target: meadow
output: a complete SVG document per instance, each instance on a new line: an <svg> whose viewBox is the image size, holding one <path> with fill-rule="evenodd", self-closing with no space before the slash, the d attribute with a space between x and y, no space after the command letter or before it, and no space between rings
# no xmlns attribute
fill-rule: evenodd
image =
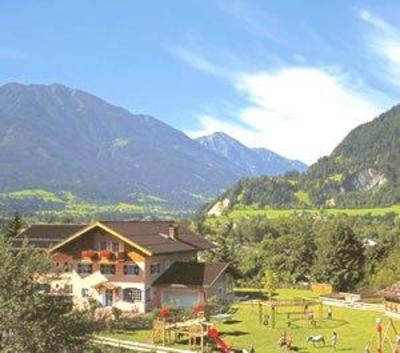
<svg viewBox="0 0 400 353"><path fill-rule="evenodd" d="M273 329L259 323L259 311L257 304L238 304L238 310L232 322L216 324L221 334L222 339L227 342L230 346L249 349L253 345L257 353L279 353L283 350L278 346L277 342L282 333L286 332L292 339L297 351L308 353L318 352L323 353L334 352L329 340L334 330L338 334L337 352L364 352L365 346L369 343L371 352L376 351L376 332L375 323L377 318L384 318L384 314L380 312L361 311L352 309L338 308L333 308L332 320L327 319L325 307L324 319L320 327L314 328L307 328L304 320L300 319L293 322L289 329L287 325L287 312L299 311L299 308L292 308L280 309L277 319L277 327ZM108 336L121 339L151 343L151 330L128 331L124 330L111 333L102 333ZM306 290L284 289L277 291L276 298L287 299L296 297L311 298L316 297L313 293ZM328 344L323 347L315 347L305 342L309 335L324 335ZM241 292L255 294L257 290L247 290ZM387 346L383 353L390 352ZM400 321L396 324L400 328Z"/></svg>
<svg viewBox="0 0 400 353"><path fill-rule="evenodd" d="M267 217L272 219L277 218L283 218L298 214L308 214L318 216L341 216L345 215L350 216L383 216L390 213L400 214L400 204L387 207L367 208L346 208L340 209L336 208L324 209L278 209L266 208L244 207L232 208L234 209L228 211L221 216L217 217L210 217L206 220L211 224L213 224L229 220L236 220L246 218L250 218L259 216L263 217Z"/></svg>

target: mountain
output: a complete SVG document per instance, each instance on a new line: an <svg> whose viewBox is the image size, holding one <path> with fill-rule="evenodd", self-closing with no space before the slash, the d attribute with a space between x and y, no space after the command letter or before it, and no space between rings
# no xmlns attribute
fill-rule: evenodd
<svg viewBox="0 0 400 353"><path fill-rule="evenodd" d="M305 174L289 173L283 176L251 178L243 179L224 192L213 205L224 203L225 207L242 206L275 207L282 208L295 207L335 207L339 208L350 207L354 208L361 207L387 206L400 203L400 106L396 106L375 119L352 130L329 156L324 157L310 167Z"/></svg>
<svg viewBox="0 0 400 353"><path fill-rule="evenodd" d="M80 200L112 202L116 200L133 204L151 202L164 206L186 209L195 207L249 173L222 155L206 148L199 142L191 139L183 133L148 115L133 114L123 108L112 105L88 93L57 84L49 85L26 85L11 83L0 87L0 209L3 199L18 199L30 195L45 195L47 199L56 199L55 204L60 205L59 199L66 203L79 196Z"/></svg>
<svg viewBox="0 0 400 353"><path fill-rule="evenodd" d="M0 88L0 183L0 192L41 187L50 191L65 190L93 199L128 199L135 200L140 194L157 195L183 207L193 204L190 194L214 194L241 176L230 165L229 161L208 151L181 132L148 115L135 115L119 107L114 106L90 94L60 85L32 85L6 84Z"/></svg>
<svg viewBox="0 0 400 353"><path fill-rule="evenodd" d="M299 161L291 160L285 158L273 152L263 148L254 148L252 149L247 147L228 135L222 132L219 132L206 136L195 139L206 148L211 151L227 159L240 170L243 175L249 176L272 175L278 175L283 174L289 171L297 171L304 172L308 167L303 163Z"/></svg>

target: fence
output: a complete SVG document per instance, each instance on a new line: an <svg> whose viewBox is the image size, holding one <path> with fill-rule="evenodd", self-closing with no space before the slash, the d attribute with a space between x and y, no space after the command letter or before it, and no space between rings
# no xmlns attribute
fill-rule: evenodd
<svg viewBox="0 0 400 353"><path fill-rule="evenodd" d="M92 341L97 344L106 345L108 346L130 350L137 352L147 352L168 353L194 353L193 351L170 347L148 344L137 342L123 340L101 336L95 336Z"/></svg>
<svg viewBox="0 0 400 353"><path fill-rule="evenodd" d="M325 297L320 297L320 299L324 305L340 307L353 309L360 310L371 311L384 312L384 305L382 304L375 304L360 302L347 302L343 300L333 298Z"/></svg>

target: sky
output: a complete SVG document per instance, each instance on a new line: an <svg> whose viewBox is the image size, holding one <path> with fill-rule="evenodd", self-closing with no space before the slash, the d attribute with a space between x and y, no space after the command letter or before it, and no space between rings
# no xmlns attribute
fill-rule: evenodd
<svg viewBox="0 0 400 353"><path fill-rule="evenodd" d="M43 1L39 0L0 0L0 85L8 82L35 83L60 83L70 87L87 91L135 113L150 114L193 137L223 131L250 147L264 147L288 157L311 163L330 153L353 128L372 119L400 101L400 2L393 0L334 1L304 0L255 1L251 0L148 0L144 1L78 0Z"/></svg>

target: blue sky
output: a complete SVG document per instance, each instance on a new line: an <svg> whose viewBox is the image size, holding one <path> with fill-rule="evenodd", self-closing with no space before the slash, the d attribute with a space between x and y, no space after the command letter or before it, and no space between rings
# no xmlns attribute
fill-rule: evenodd
<svg viewBox="0 0 400 353"><path fill-rule="evenodd" d="M149 113L193 137L222 130L250 146L266 147L284 155L311 163L334 148L352 128L371 119L379 113L400 101L400 24L400 4L396 1L314 1L308 0L252 1L228 0L110 1L84 1L0 0L0 85L7 82L38 83L62 83L70 87L83 89L137 113Z"/></svg>

